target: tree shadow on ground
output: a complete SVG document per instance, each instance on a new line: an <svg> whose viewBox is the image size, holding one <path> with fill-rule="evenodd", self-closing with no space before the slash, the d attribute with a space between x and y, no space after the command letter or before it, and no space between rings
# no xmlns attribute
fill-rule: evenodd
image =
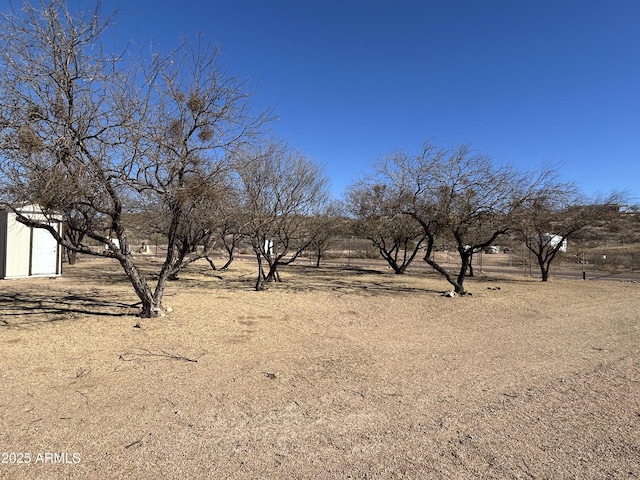
<svg viewBox="0 0 640 480"><path fill-rule="evenodd" d="M90 295L65 294L47 295L39 295L31 293L11 292L0 293L0 327L9 327L26 326L41 323L49 323L63 321L72 321L83 315L117 317L132 316L138 312L137 305Z"/></svg>
<svg viewBox="0 0 640 480"><path fill-rule="evenodd" d="M517 284L521 285L524 284L541 283L540 278L519 276L510 274L493 273L489 274L481 272L480 273L476 273L472 276L465 277L465 282L489 283L493 284L496 283Z"/></svg>
<svg viewBox="0 0 640 480"><path fill-rule="evenodd" d="M293 277L282 287L290 290L299 292L312 291L326 291L331 290L343 293L356 293L370 295L426 294L424 293L442 294L444 290L438 290L405 284L404 279L413 281L416 277L415 275L397 275L389 271L368 268L348 266L337 266L321 267L298 265L292 265L283 269L283 273L289 273Z"/></svg>

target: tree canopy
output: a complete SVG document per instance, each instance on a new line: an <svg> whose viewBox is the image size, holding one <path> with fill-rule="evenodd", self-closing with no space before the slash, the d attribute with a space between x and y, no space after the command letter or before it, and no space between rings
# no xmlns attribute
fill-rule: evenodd
<svg viewBox="0 0 640 480"><path fill-rule="evenodd" d="M87 13L71 11L64 0L24 2L2 16L0 40L0 150L2 157L1 199L18 213L22 204L39 204L43 211L65 215L67 231L78 234L61 236L49 228L60 244L73 251L114 258L121 264L142 304L142 316L154 316L162 311L162 296L167 278L181 268L186 252L185 233L202 228L193 224L202 218L192 213L204 202L216 201L213 194L229 168L229 156L252 140L269 115L252 113L243 83L226 74L217 50L199 38L185 41L171 53L141 54L127 50L114 55L104 46L103 39L111 24L111 16L103 17L99 8ZM128 236L127 214L150 205L164 213L168 250L153 290L134 261ZM104 244L109 248L96 250L82 242L85 237ZM19 220L36 228L48 227L23 216Z"/></svg>

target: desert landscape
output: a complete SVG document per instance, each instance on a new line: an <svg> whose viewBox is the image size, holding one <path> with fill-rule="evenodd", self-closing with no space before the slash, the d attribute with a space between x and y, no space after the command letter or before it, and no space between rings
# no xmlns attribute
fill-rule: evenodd
<svg viewBox="0 0 640 480"><path fill-rule="evenodd" d="M253 291L255 262L235 261L227 272L212 271L205 263L192 265L168 286L163 303L173 311L160 319L137 318L136 296L116 263L84 256L78 264L65 267L63 277L1 281L0 286L1 403L0 414L0 479L225 479L295 479L604 478L630 479L640 477L640 283L553 279L545 284L534 278L496 273L476 275L465 282L472 296L448 298L441 295L449 286L441 277L420 271L395 276L386 268L292 265L281 270L283 281L262 292Z"/></svg>

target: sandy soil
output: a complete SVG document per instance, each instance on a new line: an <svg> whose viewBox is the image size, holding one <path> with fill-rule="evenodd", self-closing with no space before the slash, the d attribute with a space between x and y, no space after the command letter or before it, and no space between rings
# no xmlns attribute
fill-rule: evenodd
<svg viewBox="0 0 640 480"><path fill-rule="evenodd" d="M516 276L479 277L468 281L473 296L452 299L440 296L448 285L437 276L327 268L292 267L283 271L284 282L263 292L252 292L254 273L252 263L234 262L231 271L214 274L203 265L194 266L169 286L164 302L174 311L161 319L141 320L135 316L135 297L115 265L89 258L67 269L63 278L7 281L0 282L0 478L30 479L343 478L379 479L404 478L640 478L640 284L551 280L547 284Z"/></svg>

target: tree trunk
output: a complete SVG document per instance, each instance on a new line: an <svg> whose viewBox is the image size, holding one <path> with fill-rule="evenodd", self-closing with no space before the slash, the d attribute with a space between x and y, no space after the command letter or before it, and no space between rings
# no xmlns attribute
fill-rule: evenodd
<svg viewBox="0 0 640 480"><path fill-rule="evenodd" d="M205 258L211 267L213 271L217 271L217 269L214 263L211 258L207 255Z"/></svg>
<svg viewBox="0 0 640 480"><path fill-rule="evenodd" d="M266 282L279 282L281 281L279 273L277 269L278 265L277 259L276 261L270 262L269 272L268 273L266 277Z"/></svg>
<svg viewBox="0 0 640 480"><path fill-rule="evenodd" d="M68 262L69 265L73 265L76 264L77 260L77 251L67 248L65 248L65 250Z"/></svg>
<svg viewBox="0 0 640 480"><path fill-rule="evenodd" d="M164 288L156 288L156 293L154 294L146 280L135 265L130 255L123 255L118 259L121 264L135 291L142 304L140 316L144 318L151 318L159 316L162 312L161 300Z"/></svg>
<svg viewBox="0 0 640 480"><path fill-rule="evenodd" d="M407 264L403 263L404 264L392 266L393 270L394 270L394 274L400 275L405 273L407 266Z"/></svg>
<svg viewBox="0 0 640 480"><path fill-rule="evenodd" d="M452 283L454 287L456 293L460 295L465 295L467 293L463 286L464 281L467 275L467 270L470 270L470 275L468 276L473 276L472 258L472 254L468 254L466 253L461 255L461 261L462 263L456 281Z"/></svg>
<svg viewBox="0 0 640 480"><path fill-rule="evenodd" d="M262 265L262 256L260 252L256 250L256 254L258 266L258 273L255 288L256 291L260 291L265 289L264 280L265 282L265 277Z"/></svg>
<svg viewBox="0 0 640 480"><path fill-rule="evenodd" d="M392 269L394 272L394 274L403 274L406 266L404 263L399 265L397 261L394 257L391 252L389 252L382 247L378 247L380 254Z"/></svg>
<svg viewBox="0 0 640 480"><path fill-rule="evenodd" d="M463 283L453 278L447 270L442 267L436 262L427 256L423 259L433 268L445 277L445 278L454 288L454 293L461 295L465 295L467 292L464 290Z"/></svg>
<svg viewBox="0 0 640 480"><path fill-rule="evenodd" d="M219 269L222 270L227 270L232 262L233 262L234 257L231 255L230 255L227 260L225 264Z"/></svg>
<svg viewBox="0 0 640 480"><path fill-rule="evenodd" d="M540 258L538 259L541 273L541 281L546 282L548 281L551 260L545 261L544 259Z"/></svg>
<svg viewBox="0 0 640 480"><path fill-rule="evenodd" d="M559 247L552 250L545 255L536 253L536 257L540 268L541 274L541 281L547 282L549 277L550 266L558 251Z"/></svg>
<svg viewBox="0 0 640 480"><path fill-rule="evenodd" d="M228 256L226 263L221 267L221 270L227 270L230 265L234 259L234 256L235 244L232 243L231 247L229 247L225 246L226 250L227 250Z"/></svg>

